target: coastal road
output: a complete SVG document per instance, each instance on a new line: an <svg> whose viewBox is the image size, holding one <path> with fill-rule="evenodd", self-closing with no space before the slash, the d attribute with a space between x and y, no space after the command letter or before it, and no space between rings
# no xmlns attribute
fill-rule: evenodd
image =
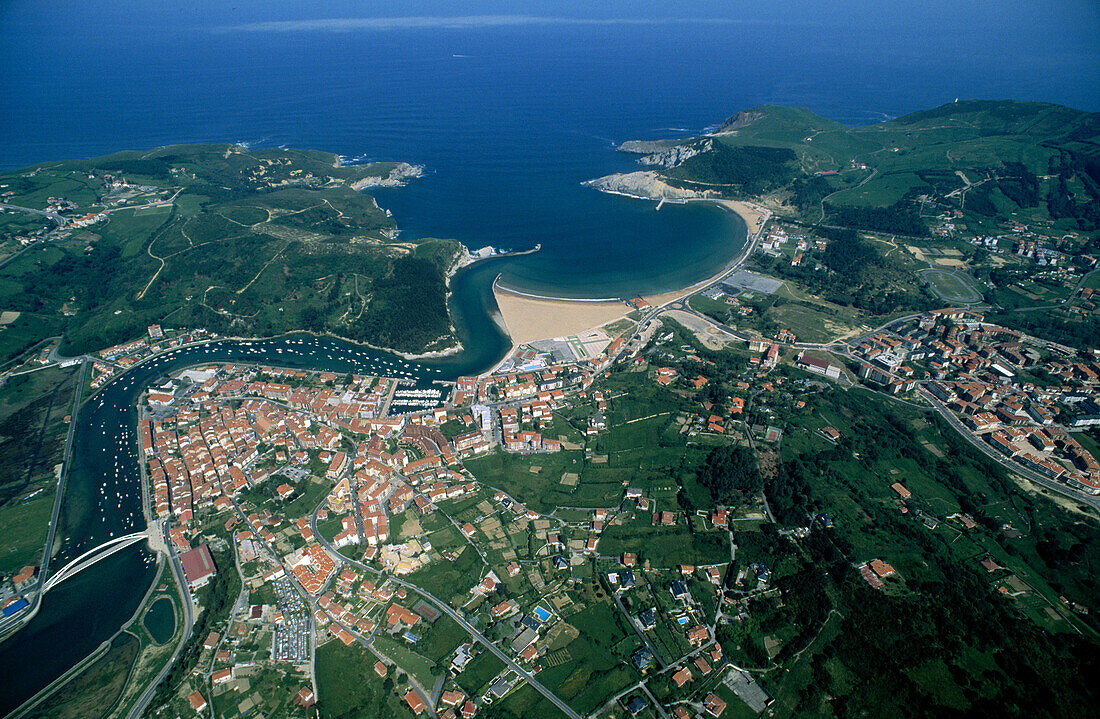
<svg viewBox="0 0 1100 719"><path fill-rule="evenodd" d="M656 318L668 309L687 306L686 302L688 297L720 282L734 272L740 269L755 250L771 218L770 212L760 223L756 233L747 238L746 244L734 259L720 275L690 288L677 298L658 307L652 308L638 323L634 332L624 342L621 354L640 336L650 321ZM609 358L613 361L618 358Z"/></svg>
<svg viewBox="0 0 1100 719"><path fill-rule="evenodd" d="M917 390L932 406L935 411L943 418L960 434L984 454L1010 472L1018 474L1032 482L1057 492L1100 511L1100 496L1089 495L1075 490L1066 485L1051 479L1009 460L967 429L955 415L922 385L918 385Z"/></svg>
<svg viewBox="0 0 1100 719"><path fill-rule="evenodd" d="M419 594L430 601L462 627L473 638L484 646L507 666L571 719L582 719L579 714L526 670L515 662L494 643L468 622L463 615L455 610L446 603L419 586L391 576L389 579L398 585ZM315 536L334 559L381 577L382 572L363 563L344 556L317 531L316 522L317 511L311 517L311 526Z"/></svg>
<svg viewBox="0 0 1100 719"><path fill-rule="evenodd" d="M39 572L38 587L42 586L47 578L58 521L73 448L73 439L78 421L78 415L84 382L88 366L88 362L82 362L78 374L74 391L74 399L61 462L62 467L41 565Z"/></svg>
<svg viewBox="0 0 1100 719"><path fill-rule="evenodd" d="M158 675L146 688L127 714L127 719L137 719L143 715L154 695L157 688L177 662L181 653L191 638L194 622L194 610L186 579L175 547L168 535L168 523L162 523L161 529L168 552L168 560L180 593L185 615L182 634L179 642L168 662L164 665Z"/></svg>
<svg viewBox="0 0 1100 719"><path fill-rule="evenodd" d="M31 605L27 610L0 622L0 635L4 636L27 623L36 616L41 604L44 586L47 579L56 535L56 531L67 478L82 390L88 363L81 363L74 392L74 400L61 461L62 465L39 570L34 587Z"/></svg>

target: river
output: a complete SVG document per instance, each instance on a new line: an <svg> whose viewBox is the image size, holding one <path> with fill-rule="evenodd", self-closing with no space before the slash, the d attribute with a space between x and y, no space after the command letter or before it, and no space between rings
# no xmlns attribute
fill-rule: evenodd
<svg viewBox="0 0 1100 719"><path fill-rule="evenodd" d="M428 173L405 188L375 192L407 237L451 237L475 248L487 244L521 250L541 243L540 254L481 262L453 277L451 309L466 350L450 358L395 366L426 383L484 370L506 352L509 342L494 322L490 280L501 272L507 285L538 294L566 296L624 296L661 292L705 277L738 252L729 242L732 217L708 206L665 206L599 194L579 184L598 175L638 168L633 158L613 151L622 140L694 136L733 112L765 103L808 107L830 119L853 124L877 121L963 97L1016 97L1097 109L1094 77L1100 56L1090 15L1066 23L1070 5L1007 4L995 14L982 5L952 4L950 22L943 22L943 3L884 18L879 4L823 14L815 2L777 12L767 4L739 7L729 22L684 19L620 23L523 20L498 25L491 21L354 23L362 4L339 0L324 5L321 23L263 25L274 16L307 17L318 11L304 5L204 0L181 4L123 1L103 4L58 0L47 13L33 0L0 2L0 107L0 168L14 168L37 162L185 142L215 141L322 149L364 159L411 161L425 166ZM80 413L55 568L79 551L141 526L134 440L135 402L142 388L167 371L205 361L246 361L344 371L394 370L394 357L334 341L294 338L244 344L223 342L152 360L103 389ZM0 710L4 714L92 650L131 616L153 574L146 549L134 547L101 562L48 594L35 621L0 647L5 674Z"/></svg>
<svg viewBox="0 0 1100 719"><path fill-rule="evenodd" d="M421 389L490 367L510 345L507 338L490 318L483 303L492 299L485 289L506 258L481 261L454 276L452 310L462 327L460 334L469 350L453 356L418 363L340 340L303 335L256 341L223 340L164 353L135 367L108 384L82 406L74 436L74 448L58 531L61 547L52 562L55 574L71 559L105 541L143 528L136 430L136 403L144 389L168 373L206 362L256 363L287 367L403 377L414 381ZM0 714L7 714L113 635L133 614L154 576L156 562L142 543L95 564L45 594L38 615L24 628L0 646L0 665L8 667L0 700Z"/></svg>

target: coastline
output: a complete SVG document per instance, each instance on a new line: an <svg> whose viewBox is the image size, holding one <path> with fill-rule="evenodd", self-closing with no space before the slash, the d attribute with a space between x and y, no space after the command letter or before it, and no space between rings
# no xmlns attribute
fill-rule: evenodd
<svg viewBox="0 0 1100 719"><path fill-rule="evenodd" d="M386 175L370 175L355 181L350 184L351 189L358 191L373 188L389 188L405 186L409 180L422 177L424 173L424 167L406 162L398 162ZM340 163L339 155L335 162ZM338 164L333 166L342 166Z"/></svg>
<svg viewBox="0 0 1100 719"><path fill-rule="evenodd" d="M492 288L504 328L512 343L511 355L521 345L534 341L576 334L602 325L627 315L632 309L622 298L564 298L529 293L502 285L498 274ZM723 277L743 262L754 246L760 232L771 216L771 211L752 202L698 196L675 198L677 202L710 202L739 216L746 225L744 245L719 271L688 286L655 295L643 295L642 298L654 308L660 308L678 301ZM605 189L590 183L583 183L603 192L652 201L660 201L667 198L631 193L616 189Z"/></svg>
<svg viewBox="0 0 1100 719"><path fill-rule="evenodd" d="M747 225L749 237L755 234L771 215L771 211L749 201L726 199L712 195L711 191L698 191L674 187L664 182L656 172L648 170L614 174L586 181L581 184L604 193L644 200L681 203L692 202L711 202L737 213Z"/></svg>

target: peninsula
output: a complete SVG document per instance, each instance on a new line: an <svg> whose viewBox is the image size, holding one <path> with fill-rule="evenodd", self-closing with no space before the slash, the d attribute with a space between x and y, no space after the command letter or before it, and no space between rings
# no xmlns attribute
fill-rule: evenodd
<svg viewBox="0 0 1100 719"><path fill-rule="evenodd" d="M419 176L422 169L405 163L342 164L334 154L309 151L249 148L237 145L180 145L144 152L125 152L99 158L47 163L0 175L0 303L8 325L0 337L0 361L9 360L48 336L63 335L62 352L78 354L137 336L149 325L163 323L239 336L270 336L301 329L410 353L452 350L458 345L446 306L446 276L465 254L458 242L447 240L403 241L393 220L363 189L395 186Z"/></svg>
<svg viewBox="0 0 1100 719"><path fill-rule="evenodd" d="M492 286L512 348L491 367L464 365L479 343L459 347L448 313L449 280L476 255L450 240L402 241L391 217L358 189L397 184L418 175L411 164L344 165L322 153L203 144L38 166L3 176L2 339L18 359L0 375L4 549L3 630L14 644L32 635L39 605L84 577L118 588L108 561L127 561L138 592L117 591L117 622L92 628L70 672L7 701L19 716L90 715L341 717L854 717L921 713L1084 716L1096 700L1092 676L1100 634L1094 577L1100 558L1100 354L1097 350L1097 116L1039 103L957 103L864 128L847 128L798 109L766 107L738 113L707 137L624 143L646 169L591 180L592 187L657 203L714 202L744 219L748 237L720 272L672 293L591 302L550 299ZM366 343L435 355L415 362L362 346Z"/></svg>

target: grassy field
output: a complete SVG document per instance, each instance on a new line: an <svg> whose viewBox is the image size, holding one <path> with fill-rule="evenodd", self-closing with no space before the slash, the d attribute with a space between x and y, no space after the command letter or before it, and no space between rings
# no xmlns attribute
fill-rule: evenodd
<svg viewBox="0 0 1100 719"><path fill-rule="evenodd" d="M432 686L436 672L436 665L434 661L420 654L402 641L393 639L387 635L378 634L373 641L375 647L418 681L422 687L428 688Z"/></svg>
<svg viewBox="0 0 1100 719"><path fill-rule="evenodd" d="M409 580L418 586L431 587L434 594L442 599L447 599L452 606L460 606L468 596L469 589L478 582L486 570L484 563L473 548L466 546L454 561L444 560L434 561L409 575ZM456 551L465 544L464 540L455 539L451 551ZM448 545L442 544L437 547L432 539L434 548L440 551L446 549ZM448 532L454 532L453 528L448 528Z"/></svg>
<svg viewBox="0 0 1100 719"><path fill-rule="evenodd" d="M740 315L723 300L712 300L700 294L689 297L689 305L697 311L738 329L749 329L765 336L773 336L782 327L795 333L798 341L820 343L832 341L865 326L864 320L874 319L850 307L841 306L800 290L790 288L790 282L786 282L773 296L751 302L755 312L747 316Z"/></svg>
<svg viewBox="0 0 1100 719"><path fill-rule="evenodd" d="M971 278L963 273L937 269L920 272L921 277L930 283L938 295L946 302L955 304L980 302L983 298L978 284Z"/></svg>
<svg viewBox="0 0 1100 719"><path fill-rule="evenodd" d="M899 201L909 192L914 189L927 191L933 189L920 176L913 172L899 172L883 175L881 179L877 178L865 185L844 190L831 197L830 201L839 204L861 206L884 206L891 205Z"/></svg>
<svg viewBox="0 0 1100 719"><path fill-rule="evenodd" d="M29 564L37 564L40 559L54 499L56 484L55 466L60 462L68 426L63 420L71 411L77 369L48 369L13 377L0 388L0 574L10 574Z"/></svg>
<svg viewBox="0 0 1100 719"><path fill-rule="evenodd" d="M54 500L54 495L46 492L31 499L0 509L0 573L13 574L24 566L38 564L41 558Z"/></svg>
<svg viewBox="0 0 1100 719"><path fill-rule="evenodd" d="M385 689L383 680L372 670L376 658L358 644L347 646L333 639L316 650L316 667L318 702L317 707L319 715L325 719L366 719L384 716L397 718L414 716L407 706L394 691Z"/></svg>
<svg viewBox="0 0 1100 719"><path fill-rule="evenodd" d="M452 619L444 615L428 627L420 628L421 639L416 645L416 651L437 664L444 663L445 659L452 655L459 645L470 641L470 635Z"/></svg>
<svg viewBox="0 0 1100 719"><path fill-rule="evenodd" d="M639 557L641 561L649 560L654 568L673 568L680 564L712 564L729 561L729 546L725 532L693 532L685 522L674 527L651 526L648 512L640 520L627 525L614 524L606 528L600 543L601 553L614 556L626 551L640 551Z"/></svg>
<svg viewBox="0 0 1100 719"><path fill-rule="evenodd" d="M831 225L925 237L943 207L960 210L964 217L956 222L980 233L994 232L1010 221L1052 223L1056 233L1071 230L1093 231L1089 221L1081 222L1082 202L1096 201L1096 187L1077 180L1080 173L1066 172L1066 182L1048 177L1064 163L1079 167L1071 152L1090 158L1096 134L1094 119L1089 113L1040 102L962 101L865 126L845 126L803 109L765 105L740 112L730 118L730 130L707 138L689 138L668 142L703 151L663 173L670 182L691 188L723 192L726 196L773 199L781 197L800 219L817 223L824 209ZM1062 207L1052 216L1049 207Z"/></svg>
<svg viewBox="0 0 1100 719"><path fill-rule="evenodd" d="M567 618L568 622L580 631L580 635L566 646L567 660L554 666L545 666L539 677L540 682L551 688L574 709L584 715L602 705L608 698L637 680L638 676L629 662L629 658L639 643L634 634L625 630L615 608L606 601L600 601ZM503 706L517 716L533 719L545 716L557 716L561 713L539 694L527 687L515 691L504 700Z"/></svg>
<svg viewBox="0 0 1100 719"><path fill-rule="evenodd" d="M33 348L45 338L59 334L63 331L65 324L60 317L51 315L28 312L21 312L20 316L12 323L0 329L0 364L19 357Z"/></svg>
<svg viewBox="0 0 1100 719"><path fill-rule="evenodd" d="M780 326L791 330L799 342L823 343L835 340L862 328L838 313L831 313L818 308L802 304L789 303L768 310L766 318Z"/></svg>
<svg viewBox="0 0 1100 719"><path fill-rule="evenodd" d="M505 667L504 663L489 651L484 650L467 664L466 668L456 677L456 682L460 688L470 696L478 697L488 689L489 684Z"/></svg>
<svg viewBox="0 0 1100 719"><path fill-rule="evenodd" d="M123 632L112 643L108 652L41 704L28 716L37 719L91 719L103 716L105 707L112 707L121 695L131 668L139 649L139 641L132 635Z"/></svg>
<svg viewBox="0 0 1100 719"><path fill-rule="evenodd" d="M145 154L121 153L107 157L50 164L35 173L2 173L0 180L15 193L12 203L34 206L50 194L77 202L85 213L93 203L110 206L109 217L88 229L64 234L19 256L0 270L0 307L24 313L0 333L0 362L48 335L64 333L66 354L96 349L139 337L152 322L177 327L203 326L223 333L272 334L303 328L405 349L420 349L450 333L442 278L458 250L457 242L438 240L395 242L393 221L369 197L351 188L357 180L389 173L394 163L337 167L331 154L290 150L256 150L220 145L171 146ZM147 187L110 195L102 177L109 172ZM172 205L148 206L166 200L180 190Z"/></svg>
<svg viewBox="0 0 1100 719"><path fill-rule="evenodd" d="M578 488L561 484L562 475L567 472L577 472L583 465L583 453L579 451L562 451L554 454L540 455L520 455L496 451L489 455L468 460L464 464L483 484L503 489L525 504L539 511L549 511L560 505L574 506L583 504L583 499L577 499ZM531 468L536 466L542 468L537 472L532 472Z"/></svg>

